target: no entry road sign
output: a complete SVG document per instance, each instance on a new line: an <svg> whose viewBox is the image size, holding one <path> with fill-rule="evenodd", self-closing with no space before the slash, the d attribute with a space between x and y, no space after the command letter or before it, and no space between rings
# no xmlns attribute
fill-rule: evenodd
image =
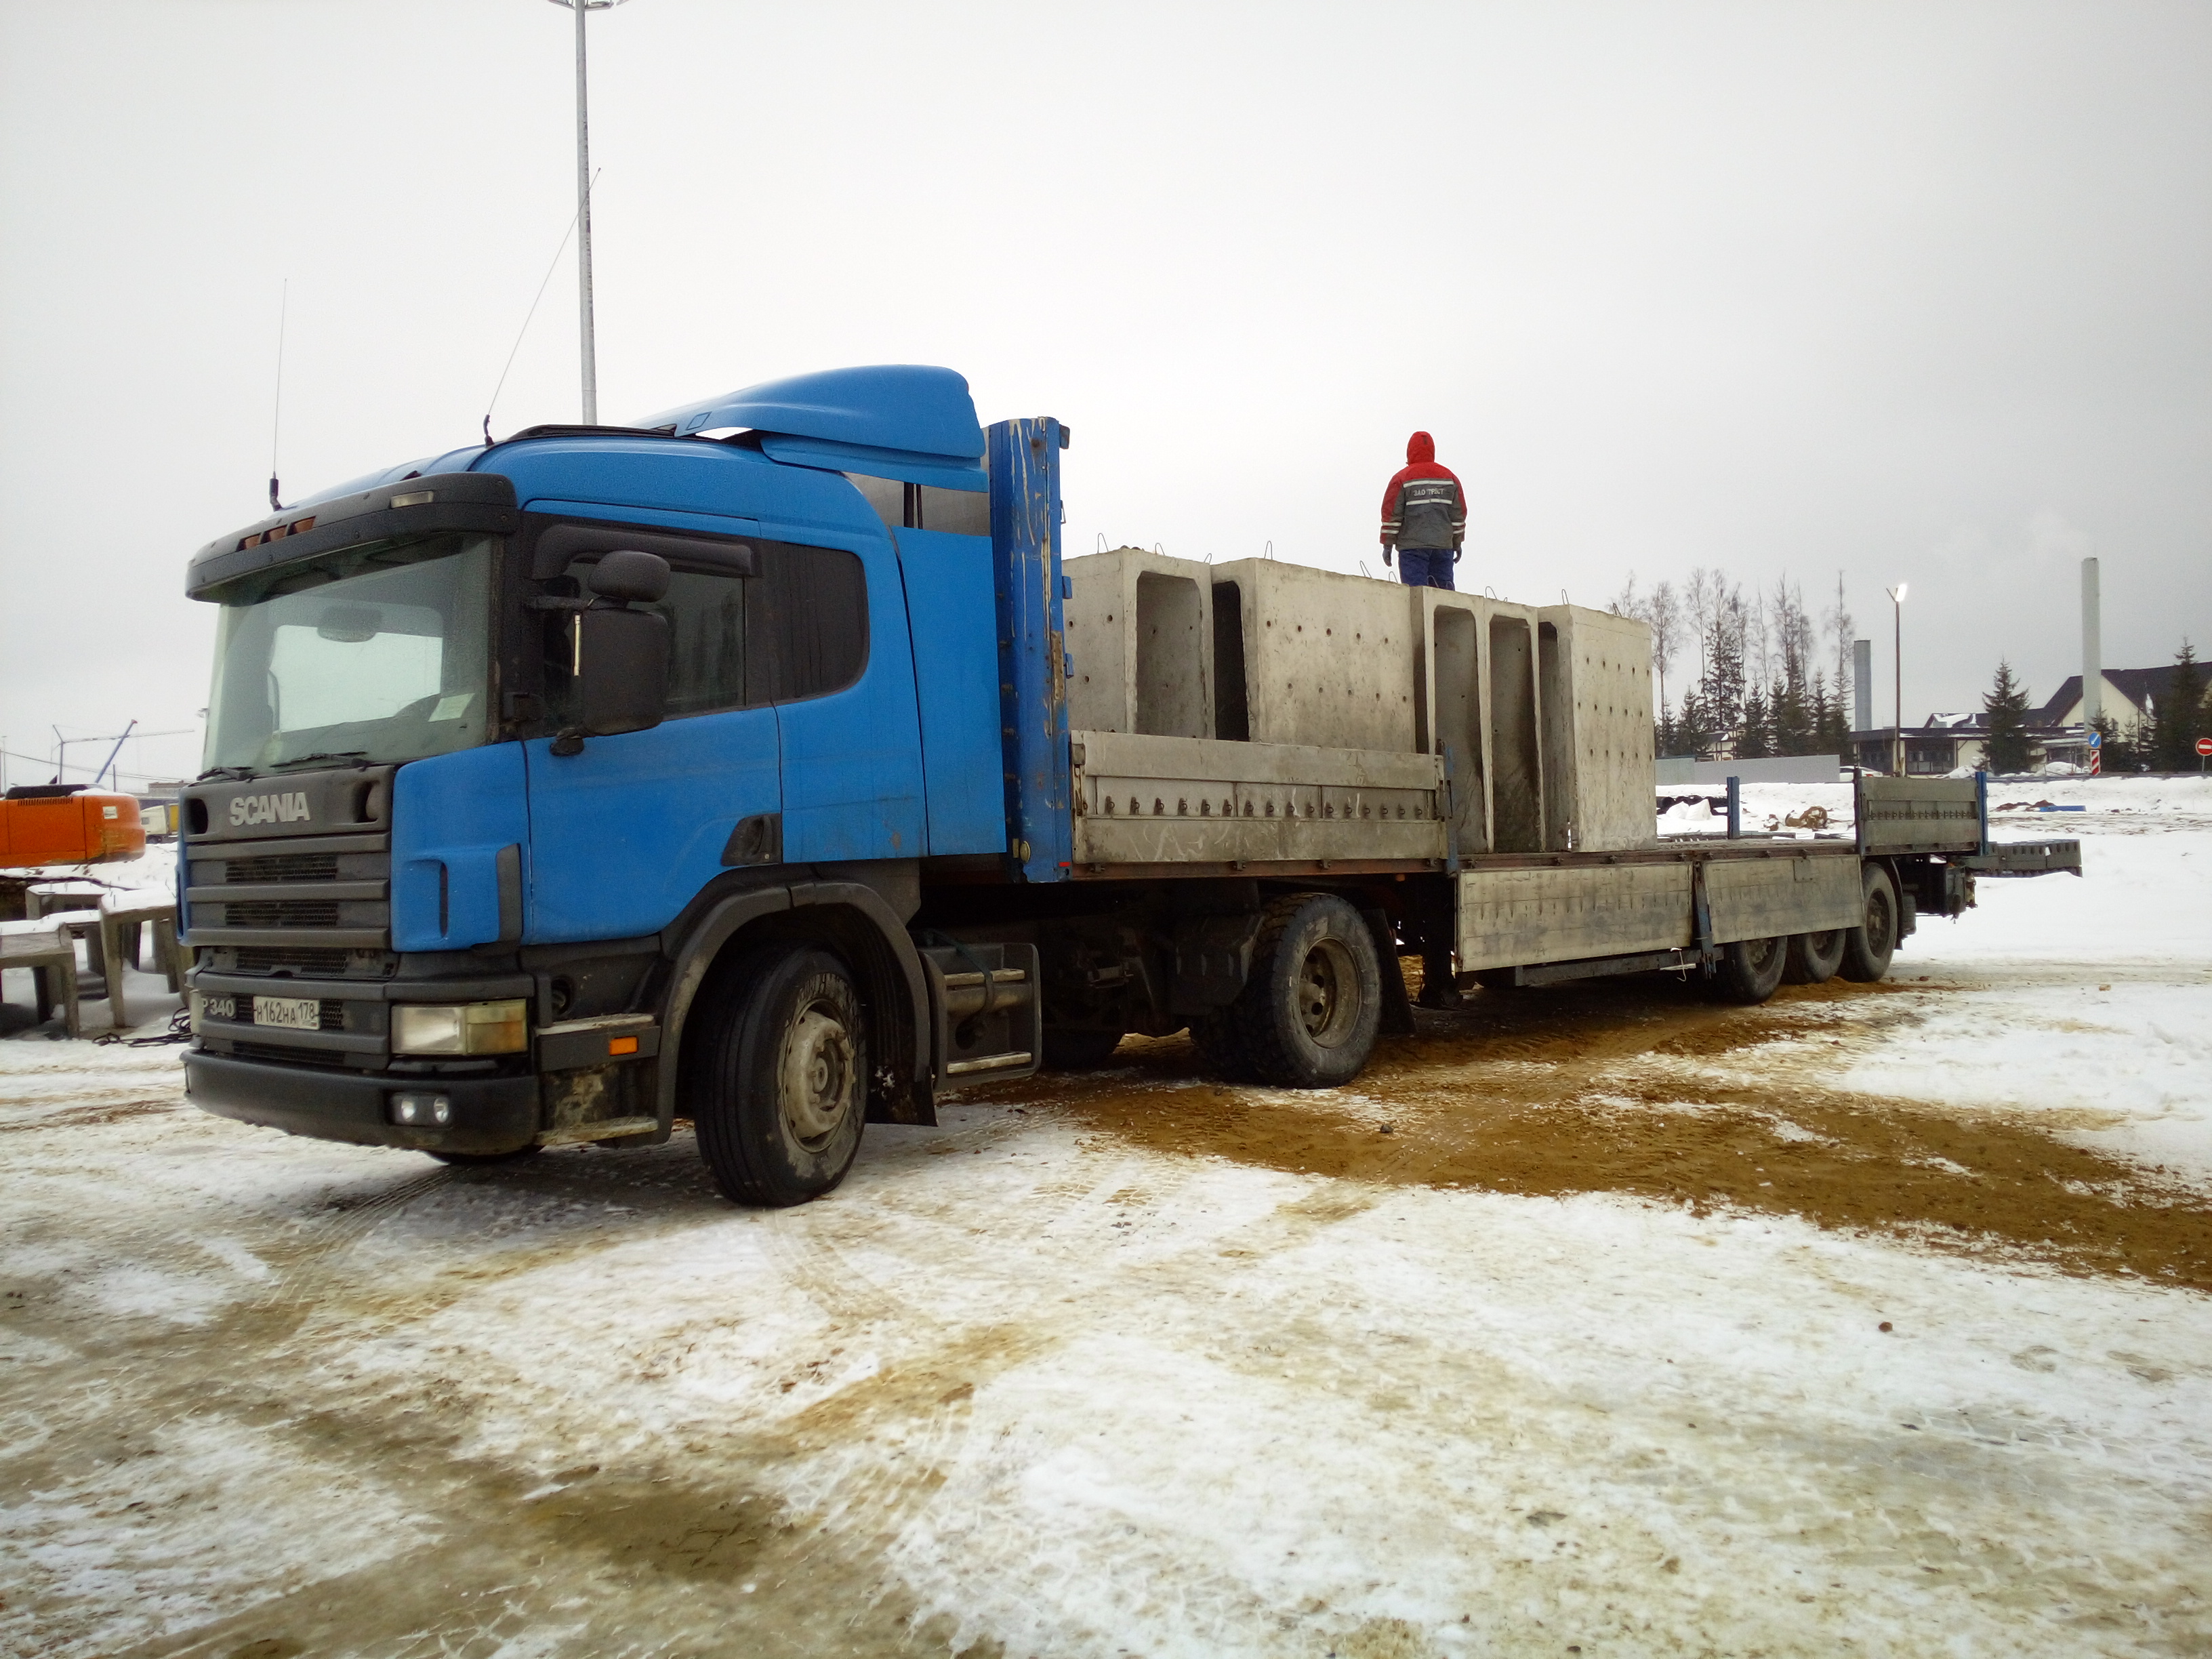
<svg viewBox="0 0 2212 1659"><path fill-rule="evenodd" d="M2202 757L2212 757L2212 737L2197 738L2195 746L2196 751Z"/></svg>

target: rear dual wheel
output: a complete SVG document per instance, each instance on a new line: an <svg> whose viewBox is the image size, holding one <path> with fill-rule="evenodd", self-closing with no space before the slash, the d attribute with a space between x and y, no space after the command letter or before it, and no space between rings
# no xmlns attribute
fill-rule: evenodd
<svg viewBox="0 0 2212 1659"><path fill-rule="evenodd" d="M1887 975L1900 935L1900 906L1897 889L1888 872L1879 865L1868 864L1863 873L1863 912L1861 925L1844 933L1844 946L1838 971L1843 978L1855 982L1869 983L1880 981Z"/></svg>
<svg viewBox="0 0 2212 1659"><path fill-rule="evenodd" d="M1227 1080L1260 1082L1286 1087L1336 1087L1357 1076L1370 1055L1379 1029L1382 1001L1381 969L1372 933L1357 909L1333 894L1309 893L1279 898L1266 909L1255 944L1247 984L1234 1003L1194 1024L1192 1035L1212 1066Z"/></svg>

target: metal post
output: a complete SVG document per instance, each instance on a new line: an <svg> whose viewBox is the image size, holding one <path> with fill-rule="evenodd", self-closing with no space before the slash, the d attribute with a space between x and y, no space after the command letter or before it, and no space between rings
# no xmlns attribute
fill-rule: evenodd
<svg viewBox="0 0 2212 1659"><path fill-rule="evenodd" d="M1985 769L1978 769L1974 773L1978 823L1978 855L1984 857L1990 856L1990 844L1987 793L1989 774Z"/></svg>
<svg viewBox="0 0 2212 1659"><path fill-rule="evenodd" d="M1901 624L1901 608L1909 586L1901 582L1895 587L1886 590L1893 601L1894 727L1893 776L1904 777L1906 770L1905 729L1902 721Z"/></svg>
<svg viewBox="0 0 2212 1659"><path fill-rule="evenodd" d="M2102 680L2101 667L2100 562L2095 556L2082 559L2081 573L2082 652L2081 685L2081 722L2093 730L2102 715L2101 701Z"/></svg>
<svg viewBox="0 0 2212 1659"><path fill-rule="evenodd" d="M571 0L575 31L578 222L579 230L580 338L581 373L581 416L584 425L598 424L589 187L586 47L587 0Z"/></svg>
<svg viewBox="0 0 2212 1659"><path fill-rule="evenodd" d="M1741 779L1732 775L1726 779L1727 836L1730 839L1740 838L1741 822Z"/></svg>

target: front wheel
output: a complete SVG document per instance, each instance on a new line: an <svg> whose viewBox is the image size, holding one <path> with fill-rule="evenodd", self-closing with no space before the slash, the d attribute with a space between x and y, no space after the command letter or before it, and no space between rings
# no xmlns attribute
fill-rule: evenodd
<svg viewBox="0 0 2212 1659"><path fill-rule="evenodd" d="M703 988L692 1016L697 1040L687 1045L686 1085L702 1156L724 1194L740 1205L779 1207L803 1203L831 1190L844 1178L856 1154L864 1120L868 1062L865 1020L851 974L841 959L817 947L776 946L722 965Z"/></svg>
<svg viewBox="0 0 2212 1659"><path fill-rule="evenodd" d="M1888 873L1878 865L1869 864L1863 873L1863 918L1861 925L1845 932L1845 945L1839 969L1842 978L1856 982L1876 982L1887 975L1899 938L1898 892Z"/></svg>
<svg viewBox="0 0 2212 1659"><path fill-rule="evenodd" d="M1231 1028L1231 1047L1259 1081L1288 1087L1318 1088L1339 1086L1358 1075L1371 1053L1381 1023L1382 975L1372 933L1356 908L1334 894L1307 893L1279 899L1266 910L1254 947L1249 978L1238 999L1218 1017Z"/></svg>
<svg viewBox="0 0 2212 1659"><path fill-rule="evenodd" d="M1842 962L1845 946L1845 930L1837 929L1793 936L1789 942L1788 963L1784 977L1786 983L1806 985L1822 983L1835 976Z"/></svg>

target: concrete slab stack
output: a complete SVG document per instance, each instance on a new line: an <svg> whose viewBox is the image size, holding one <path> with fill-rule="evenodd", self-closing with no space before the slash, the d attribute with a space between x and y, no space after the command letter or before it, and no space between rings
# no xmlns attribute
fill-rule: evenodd
<svg viewBox="0 0 2212 1659"><path fill-rule="evenodd" d="M1650 634L1642 623L1571 605L1537 607L1258 559L1209 566L1127 547L1066 562L1071 730L1425 757L1439 760L1450 787L1438 798L1461 855L1629 850L1655 845ZM1212 782L1251 781L1232 755L1170 760L1162 750L1153 792L1108 787L1093 806L1127 822L1127 796L1142 795L1147 819L1179 818L1165 804L1187 798L1200 820ZM1150 764L1114 745L1114 775L1140 779ZM1218 790L1234 818L1245 816L1237 792ZM1190 788L1166 788L1189 772Z"/></svg>

